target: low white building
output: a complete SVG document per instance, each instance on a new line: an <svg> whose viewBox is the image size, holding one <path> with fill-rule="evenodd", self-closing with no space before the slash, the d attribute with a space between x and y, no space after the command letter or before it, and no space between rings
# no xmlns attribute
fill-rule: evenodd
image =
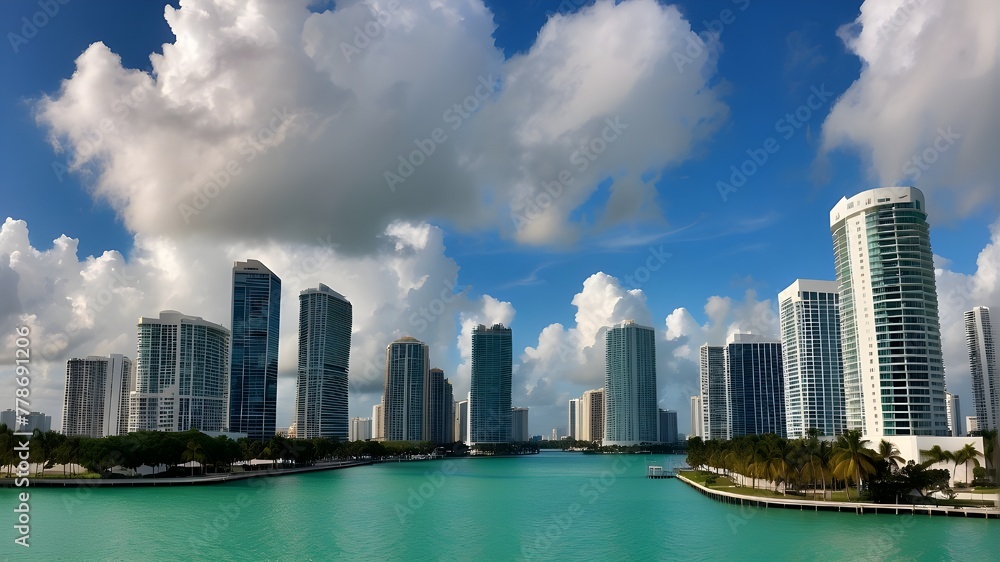
<svg viewBox="0 0 1000 562"><path fill-rule="evenodd" d="M901 436L889 436L871 435L864 438L869 440L868 447L877 450L879 443L883 439L892 443L896 446L902 458L907 462L911 460L919 464L928 458L924 455L920 455L920 451L932 449L936 444L946 451L955 452L961 449L967 444L972 444L980 454L977 458L980 466L985 466L985 459L983 455L984 447L983 439L979 437ZM968 462L968 478L966 474L966 465L959 465L956 469L955 462L947 461L932 465L930 469L947 469L951 475L950 483L972 481L975 463Z"/></svg>

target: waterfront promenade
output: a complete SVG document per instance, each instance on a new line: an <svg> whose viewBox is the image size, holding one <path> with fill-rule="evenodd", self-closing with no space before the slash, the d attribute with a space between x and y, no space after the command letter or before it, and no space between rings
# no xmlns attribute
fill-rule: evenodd
<svg viewBox="0 0 1000 562"><path fill-rule="evenodd" d="M274 477L354 467L372 464L372 460L357 460L322 463L318 463L312 466L278 469L253 470L242 472L179 477L139 478L29 478L30 487L147 487L190 486L219 484L260 477ZM15 478L0 478L0 488L15 487Z"/></svg>
<svg viewBox="0 0 1000 562"><path fill-rule="evenodd" d="M913 514L933 516L970 517L993 519L1000 519L1000 508L938 506L903 504L881 504L865 502L820 501L797 498L775 498L744 495L703 486L682 475L678 475L677 478L706 496L721 502L755 507L820 511L851 512L859 514Z"/></svg>

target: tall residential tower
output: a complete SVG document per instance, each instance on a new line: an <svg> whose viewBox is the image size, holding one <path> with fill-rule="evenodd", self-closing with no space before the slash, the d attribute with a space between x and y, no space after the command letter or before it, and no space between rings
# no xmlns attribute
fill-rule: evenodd
<svg viewBox="0 0 1000 562"><path fill-rule="evenodd" d="M652 328L639 325L632 321L625 321L608 329L606 336L606 370L604 404L604 445L628 445L657 442L659 438L659 415L657 405L657 394L655 348L655 332Z"/></svg>
<svg viewBox="0 0 1000 562"><path fill-rule="evenodd" d="M389 441L421 441L429 438L425 434L427 399L429 383L429 351L428 346L412 337L405 336L389 344L386 349L386 374L384 392L384 440Z"/></svg>
<svg viewBox="0 0 1000 562"><path fill-rule="evenodd" d="M63 409L63 434L70 436L77 435L97 438L127 434L129 394L134 376L133 362L123 355L113 354L107 357L91 356L84 359L75 358L68 361Z"/></svg>
<svg viewBox="0 0 1000 562"><path fill-rule="evenodd" d="M1000 421L1000 375L997 370L996 350L994 342L994 332L991 325L989 308L980 306L964 313L967 343L972 380L973 404L979 430L996 430Z"/></svg>
<svg viewBox="0 0 1000 562"><path fill-rule="evenodd" d="M299 297L298 362L296 396L296 434L298 438L336 438L343 441L349 438L348 397L348 376L352 323L352 305L345 297L323 284L319 284L318 288L301 291Z"/></svg>
<svg viewBox="0 0 1000 562"><path fill-rule="evenodd" d="M826 436L840 436L846 427L844 403L838 284L834 281L799 280L779 293L780 328L783 360L786 431L788 439L804 438L813 428Z"/></svg>
<svg viewBox="0 0 1000 562"><path fill-rule="evenodd" d="M841 330L844 374L846 426L870 436L947 436L945 385L935 275L924 194L914 187L885 187L866 191L838 202L831 212L830 219L840 300Z"/></svg>
<svg viewBox="0 0 1000 562"><path fill-rule="evenodd" d="M469 439L472 444L489 443L509 443L512 438L512 407L511 403L512 383L512 349L511 330L501 324L496 324L491 327L480 325L474 329L472 336L472 353L471 386L469 405L470 432Z"/></svg>
<svg viewBox="0 0 1000 562"><path fill-rule="evenodd" d="M232 432L246 433L251 440L267 440L275 435L281 286L280 279L258 260L235 262L233 270L232 315L232 345L230 379L229 428Z"/></svg>

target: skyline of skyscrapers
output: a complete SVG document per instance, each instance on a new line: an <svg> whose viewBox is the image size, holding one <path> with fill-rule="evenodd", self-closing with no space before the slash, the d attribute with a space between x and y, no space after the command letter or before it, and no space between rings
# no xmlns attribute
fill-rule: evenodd
<svg viewBox="0 0 1000 562"><path fill-rule="evenodd" d="M1000 374L997 369L997 365L994 330L990 318L990 311L988 307L978 306L964 313L966 337L972 383L973 403L978 430L996 430L1000 421Z"/></svg>
<svg viewBox="0 0 1000 562"><path fill-rule="evenodd" d="M608 328L606 335L606 369L604 397L604 445L629 445L658 442L658 419L655 347L655 332L653 328L639 325L631 319Z"/></svg>
<svg viewBox="0 0 1000 562"><path fill-rule="evenodd" d="M134 376L134 361L119 353L106 356L91 356L71 359L67 362L66 381L62 413L63 434L95 437L122 435L128 432L129 394Z"/></svg>
<svg viewBox="0 0 1000 562"><path fill-rule="evenodd" d="M230 331L222 326L172 310L161 311L159 318L141 317L137 327L137 353L135 387L130 393L128 431L185 431L191 429L215 432L226 431L227 416Z"/></svg>
<svg viewBox="0 0 1000 562"><path fill-rule="evenodd" d="M421 441L425 439L427 397L429 378L429 350L427 345L409 336L405 336L389 344L386 348L386 373L383 398L384 439L388 441Z"/></svg>
<svg viewBox="0 0 1000 562"><path fill-rule="evenodd" d="M509 443L512 436L512 350L511 329L501 324L495 324L490 327L480 324L472 332L472 347L469 408L470 431L469 444Z"/></svg>
<svg viewBox="0 0 1000 562"><path fill-rule="evenodd" d="M348 377L351 343L352 319L352 304L342 295L321 282L317 288L304 289L299 295L298 363L296 387L296 435L303 438L329 437L343 440L349 437L348 410Z"/></svg>
<svg viewBox="0 0 1000 562"><path fill-rule="evenodd" d="M786 434L788 438L804 438L812 428L827 436L841 435L846 427L844 403L838 284L834 281L827 281L798 279L780 293L778 298L784 384Z"/></svg>
<svg viewBox="0 0 1000 562"><path fill-rule="evenodd" d="M232 314L232 350L230 378L229 429L234 432L245 433L252 440L268 439L275 434L276 418L278 358L281 288L281 279L259 261L251 259L244 262L235 262L233 269Z"/></svg>
<svg viewBox="0 0 1000 562"><path fill-rule="evenodd" d="M935 273L924 194L915 187L881 187L841 199L830 212L830 226L834 249L836 277L839 284L846 418L846 426L872 436L912 435L944 436L948 434L944 393L945 387Z"/></svg>

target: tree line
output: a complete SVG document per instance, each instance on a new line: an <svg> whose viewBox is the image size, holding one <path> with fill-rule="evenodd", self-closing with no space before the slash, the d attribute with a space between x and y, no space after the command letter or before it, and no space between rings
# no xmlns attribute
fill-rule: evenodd
<svg viewBox="0 0 1000 562"><path fill-rule="evenodd" d="M772 482L785 494L792 493L801 494L822 492L825 498L831 490L843 488L851 501L850 486L857 486L859 491L863 490L870 500L882 503L895 503L915 489L923 496L927 492L941 491L948 494L954 494L949 487L950 474L948 470L929 468L939 462L953 462L955 470L973 465L982 469L977 473L985 477L990 471L997 432L983 432L988 467L980 467L976 457L984 454L970 444L955 452L943 451L939 445L920 452L924 462L905 462L898 450L891 442L882 439L873 449L857 430L849 430L834 441L820 439L817 432L812 432L808 438L789 440L773 434L745 436L728 441L689 439L687 461L690 466L698 468L713 468L725 475L751 484L755 489L760 482Z"/></svg>
<svg viewBox="0 0 1000 562"><path fill-rule="evenodd" d="M198 473L230 472L237 463L256 459L280 462L282 466L306 466L325 461L352 459L380 460L430 454L437 450L444 452L452 447L441 448L430 442L386 442L364 441L342 442L334 438L291 439L277 435L265 441L242 438L235 440L225 436L212 437L196 430L181 432L140 431L124 435L99 438L80 436L67 436L54 431L42 432L36 430L30 438L28 462L36 464L37 472L61 464L66 476L76 476L76 465L98 475L105 475L114 466L134 470L143 465L172 467L194 461L201 465ZM6 466L6 476L10 477L14 468L20 460L15 448L23 437L13 435L13 429L0 423L0 466ZM191 473L196 472L192 464Z"/></svg>

